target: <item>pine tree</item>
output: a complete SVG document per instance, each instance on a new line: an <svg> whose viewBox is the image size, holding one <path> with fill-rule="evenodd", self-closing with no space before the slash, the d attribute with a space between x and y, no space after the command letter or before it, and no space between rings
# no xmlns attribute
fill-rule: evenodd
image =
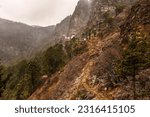
<svg viewBox="0 0 150 117"><path fill-rule="evenodd" d="M41 68L38 62L39 61L33 60L31 60L28 64L27 68L26 69L26 74L30 77L30 81L32 85L32 87L31 85L32 89L31 87L32 91L35 90L35 89L39 82L39 78L41 75Z"/></svg>
<svg viewBox="0 0 150 117"><path fill-rule="evenodd" d="M3 83L2 79L4 67L3 66L1 63L0 61L0 98L3 91Z"/></svg>
<svg viewBox="0 0 150 117"><path fill-rule="evenodd" d="M133 80L133 96L135 100L136 98L136 79L135 77L138 71L150 67L150 54L148 54L150 51L150 39L148 37L138 30L136 30L136 31L132 33L129 37L128 47L127 48L123 53L123 59L118 66L117 71L121 76L127 78L125 77L132 76Z"/></svg>

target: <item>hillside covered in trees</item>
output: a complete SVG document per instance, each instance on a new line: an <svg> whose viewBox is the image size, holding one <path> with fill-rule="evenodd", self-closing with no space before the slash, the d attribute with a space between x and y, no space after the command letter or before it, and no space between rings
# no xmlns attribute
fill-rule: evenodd
<svg viewBox="0 0 150 117"><path fill-rule="evenodd" d="M148 0L96 0L80 0L73 14L64 19L61 23L56 25L52 37L56 42L42 51L40 51L30 58L21 60L13 65L5 66L4 64L0 64L0 99L67 99L71 100L100 99L100 100L107 99L150 99L150 51L150 1Z"/></svg>

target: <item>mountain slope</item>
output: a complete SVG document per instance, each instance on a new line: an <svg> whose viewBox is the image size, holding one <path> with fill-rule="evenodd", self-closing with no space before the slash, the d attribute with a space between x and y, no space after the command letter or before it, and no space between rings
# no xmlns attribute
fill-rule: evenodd
<svg viewBox="0 0 150 117"><path fill-rule="evenodd" d="M87 51L80 54L76 56L60 71L56 73L51 77L48 77L44 83L31 95L29 99L136 99L149 99L149 84L150 80L148 76L150 75L149 68L149 61L150 59L148 55L150 45L144 47L144 50L138 50L138 53L134 53L135 57L139 53L143 53L143 55L148 59L144 60L144 64L138 64L137 72L135 72L135 67L131 73L134 73L134 76L127 73L131 72L124 71L124 68L130 71L131 63L127 64L122 64L126 59L128 54L132 56L132 53L124 54L124 52L128 51L130 46L130 37L133 36L129 34L132 32L136 32L135 27L138 27L142 33L144 33L146 37L142 38L144 40L144 44L149 44L149 19L150 15L149 13L150 9L149 5L149 0L142 0L136 3L132 8L127 18L123 17L125 23L121 27L118 31L118 27L111 27L112 29L110 32L109 28L105 28L107 35L102 36L90 34L90 38L83 43L87 43ZM101 18L98 18L99 14L92 14L93 18L91 16L90 19L93 22L101 20ZM101 4L99 5L93 3L92 7L94 11L95 9L99 9ZM98 29L95 29L96 33L100 33ZM93 30L93 23L87 25L87 27L92 25ZM134 61L132 66L137 65ZM95 2L99 2L99 0L95 0ZM122 67L118 69L121 64ZM119 15L114 17L120 17ZM134 60L134 58L129 59ZM135 39L141 39L140 35L140 38ZM100 30L104 27L100 28Z"/></svg>
<svg viewBox="0 0 150 117"><path fill-rule="evenodd" d="M75 34L78 34L85 26L88 20L90 6L89 5L90 3L86 0L80 0L73 14L67 17L55 26L39 27L41 26L31 26L24 24L7 20L3 19L0 19L0 23L1 27L0 28L0 58L3 63L7 64L18 58L26 58L26 56L30 57L28 56L34 55L42 50L42 51L47 49L48 47L58 43L63 40L66 38L64 37L70 37Z"/></svg>
<svg viewBox="0 0 150 117"><path fill-rule="evenodd" d="M81 33L81 32L85 27L86 26L89 19L90 12L90 8L91 4L90 1L86 0L80 0L77 5L73 14L70 20L70 23L68 33L69 36L73 35L77 35L77 34Z"/></svg>
<svg viewBox="0 0 150 117"><path fill-rule="evenodd" d="M36 42L44 43L47 48L51 39L58 44L50 47L30 60L24 60L14 66L9 67L5 70L0 64L0 99L72 99L99 99L103 100L108 99L150 99L150 77L149 79L150 71L150 32L149 28L150 18L150 4L149 0L141 0L134 4L135 1L127 0L95 0L91 1L90 11L86 12L85 9L89 11L89 6L86 0L80 0L73 15L66 18L56 26L51 34L51 38L40 39ZM73 34L77 34L73 38L69 37ZM87 17L88 21L83 18ZM84 5L87 8L83 8ZM42 30L41 27L37 27Z"/></svg>
<svg viewBox="0 0 150 117"><path fill-rule="evenodd" d="M9 58L11 61L15 59L16 61L11 63L8 67L4 66L1 68L5 68L0 71L1 72L0 77L0 98L3 99L25 99L33 93L37 87L38 86L45 81L45 78L43 82L43 78L42 75L49 76L61 69L73 56L75 56L83 51L85 51L86 44L82 42L77 43L75 38L71 38L72 36L68 35L69 28L72 24L71 25L71 20L72 20L78 16L74 14L81 14L77 21L72 23L74 24L72 25L81 25L81 27L77 29L76 28L78 27L74 27L70 28L77 31L82 30L83 26L80 22L85 19L82 16L86 16L87 11L83 11L89 9L88 2L84 6L85 3L81 0L77 6L79 9L81 5L82 6L88 7L84 9L81 7L81 11L80 9L76 10L73 14L74 17L71 19L72 15L67 17L58 24L55 26L42 27L38 26L30 26L23 24L5 20L3 21L7 21L4 25L5 30L4 33L6 33L5 37L8 37L7 33L7 30L10 31L10 36L12 41L10 45L14 42L15 42L13 47L10 47L16 49L9 53L8 52L4 50L4 52L2 56L8 56L3 60L7 60L6 58L9 56L14 58ZM15 58L18 55L14 56L13 55L13 52L18 52L19 60ZM7 23L13 27L9 30ZM1 40L5 42L4 38ZM44 39L43 36L47 36ZM11 39L9 38L8 38L7 41ZM20 28L15 28L18 26ZM19 50L22 49L22 51ZM8 63L8 61L5 62ZM15 35L13 34L16 33ZM67 40L69 39L70 41ZM9 55L4 55L7 54Z"/></svg>
<svg viewBox="0 0 150 117"><path fill-rule="evenodd" d="M54 26L46 27L33 27L25 24L14 22L8 20L2 19L0 19L0 52L1 50L0 56L1 60L6 63L11 61L12 59L21 56L19 57L23 56L22 57L27 54L27 52L29 53L33 51L35 52L35 49L42 43L43 39L44 39L50 36L54 29Z"/></svg>
<svg viewBox="0 0 150 117"><path fill-rule="evenodd" d="M90 99L94 98L97 99L108 99L108 97L106 97L102 94L97 92L97 90L91 85L87 84L88 80L89 80L95 77L95 75L96 74L92 73L95 68L95 73L98 66L97 65L97 64L102 66L101 67L101 72L103 72L102 70L108 70L104 67L109 67L109 62L108 64L106 60L105 62L105 54L108 54L108 52L104 53L105 52L102 52L103 47L105 47L104 42L100 40L96 39L93 40L90 40L92 41L88 43L88 51L72 59L61 71L57 73L52 77L47 79L44 84L35 91L29 99L81 99L83 94L80 94L80 92L83 93L88 93L87 97L85 98ZM112 35L113 41L116 41L118 34L117 33L113 35ZM110 35L106 41L107 43L109 39L111 41ZM117 51L115 55L119 55ZM109 55L111 53L110 51ZM101 62L99 61L100 59L101 61Z"/></svg>
<svg viewBox="0 0 150 117"><path fill-rule="evenodd" d="M62 21L58 24L57 24L54 32L53 37L56 41L57 39L59 43L60 40L64 40L67 36L67 38L71 38L73 36L71 35L76 35L80 33L81 33L81 32L85 27L88 21L90 13L90 2L87 0L79 0L79 1L72 15L67 17Z"/></svg>

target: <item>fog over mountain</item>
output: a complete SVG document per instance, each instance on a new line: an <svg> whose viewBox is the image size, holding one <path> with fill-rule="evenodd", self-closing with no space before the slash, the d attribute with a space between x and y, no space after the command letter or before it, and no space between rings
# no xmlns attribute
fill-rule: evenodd
<svg viewBox="0 0 150 117"><path fill-rule="evenodd" d="M72 14L78 1L79 0L0 0L0 18L8 19L11 20L21 22L32 25L40 25L44 26L56 24L58 23L62 20L67 16Z"/></svg>
<svg viewBox="0 0 150 117"><path fill-rule="evenodd" d="M25 99L40 100L106 100L145 100L150 99L150 19L150 0L80 0L75 4L76 0L14 0L10 1L6 0L0 0L1 7L0 14L0 99L4 99L21 100ZM3 17L8 14L9 18ZM49 25L45 27L40 26L41 25ZM17 19L11 19L12 16ZM70 10L74 8L74 12ZM32 25L39 25L39 26L30 26Z"/></svg>
<svg viewBox="0 0 150 117"><path fill-rule="evenodd" d="M19 0L21 1L16 0L13 2L0 0L3 5L1 5L0 15L0 58L3 62L7 63L10 61L16 60L16 58L18 58L29 55L30 56L36 53L44 48L46 48L50 45L52 45L64 39L64 35L66 36L70 36L74 34L76 34L81 31L86 24L88 20L89 12L89 5L88 0L82 0L75 4L75 1L71 3L67 0L63 0L60 2L57 0L55 2L51 0L50 1L44 0L46 2L42 2L33 0L29 1L30 0L23 1L25 0ZM10 17L9 20L1 17L7 15L8 15L11 17L18 19L18 20L13 21ZM33 25L41 25L46 23L47 22L48 27L36 26L31 26L31 23ZM75 10L74 11L71 15L67 15L72 12L71 8ZM55 24L58 20L59 24L53 25L49 25L51 24ZM23 5L28 4L30 5L27 7ZM63 20L60 20L62 16ZM66 10L61 10L64 9ZM24 19L25 16L25 21ZM22 22L17 22L20 21Z"/></svg>

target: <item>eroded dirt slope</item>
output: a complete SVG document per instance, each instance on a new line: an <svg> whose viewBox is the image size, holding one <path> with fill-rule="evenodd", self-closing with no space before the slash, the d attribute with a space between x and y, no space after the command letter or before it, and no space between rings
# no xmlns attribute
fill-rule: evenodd
<svg viewBox="0 0 150 117"><path fill-rule="evenodd" d="M103 91L98 91L98 87L105 85L103 84L108 84L107 82L112 79L105 79L103 82L96 85L94 83L97 81L92 81L97 79L97 77L107 77L112 74L110 70L111 68L111 64L113 60L112 58L115 57L120 57L119 48L118 44L120 43L117 41L119 37L119 34L120 33L116 32L109 35L102 41L101 39L97 38L90 39L87 43L88 43L88 51L78 56L73 58L62 70L46 80L44 84L35 91L29 99L79 99L83 98L92 99L112 99L112 96L108 94L103 92L104 89L100 89ZM85 93L80 94L81 91L88 93L88 95L84 94L87 96L81 96ZM102 73L99 73L100 76L98 76L98 71ZM98 78L100 79L98 80L104 80L102 79ZM107 72L110 71L110 74Z"/></svg>

